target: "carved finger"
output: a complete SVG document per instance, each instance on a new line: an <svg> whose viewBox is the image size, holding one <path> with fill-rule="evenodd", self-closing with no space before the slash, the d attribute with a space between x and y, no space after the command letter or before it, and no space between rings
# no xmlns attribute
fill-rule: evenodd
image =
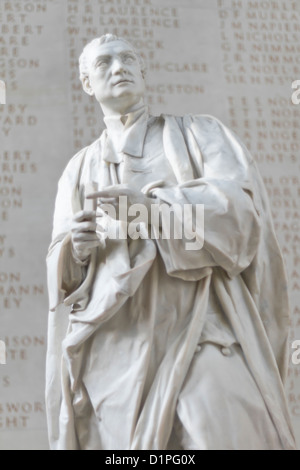
<svg viewBox="0 0 300 470"><path fill-rule="evenodd" d="M96 212L94 211L80 211L74 215L73 220L76 222L91 221L95 218Z"/></svg>
<svg viewBox="0 0 300 470"><path fill-rule="evenodd" d="M98 238L95 232L93 233L85 232L81 233L76 233L74 234L73 239L75 242L79 242L83 243L85 242L98 240Z"/></svg>

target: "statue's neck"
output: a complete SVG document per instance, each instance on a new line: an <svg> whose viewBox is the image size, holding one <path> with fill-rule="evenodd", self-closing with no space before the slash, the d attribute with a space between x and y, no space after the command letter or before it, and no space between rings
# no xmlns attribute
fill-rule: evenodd
<svg viewBox="0 0 300 470"><path fill-rule="evenodd" d="M125 116L138 111L139 110L145 107L144 99L142 97L141 100L133 105L127 106L120 106L120 102L116 107L108 107L104 105L101 105L103 112L104 116L109 118L110 117L120 117Z"/></svg>

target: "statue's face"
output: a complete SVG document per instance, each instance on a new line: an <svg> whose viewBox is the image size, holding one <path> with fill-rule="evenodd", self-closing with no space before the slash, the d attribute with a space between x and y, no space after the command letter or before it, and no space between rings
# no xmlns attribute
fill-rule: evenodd
<svg viewBox="0 0 300 470"><path fill-rule="evenodd" d="M99 103L109 108L112 104L115 110L119 101L123 108L125 104L129 108L138 103L145 94L145 82L142 74L139 60L134 51L125 43L121 41L115 41L100 45L96 45L88 51L88 58L90 66L89 80L85 87L89 87L90 93L94 95Z"/></svg>

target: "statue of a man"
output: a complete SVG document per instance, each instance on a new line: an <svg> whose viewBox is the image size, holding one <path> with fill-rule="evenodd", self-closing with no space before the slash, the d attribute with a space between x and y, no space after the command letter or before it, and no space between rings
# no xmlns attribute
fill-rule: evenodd
<svg viewBox="0 0 300 470"><path fill-rule="evenodd" d="M53 240L47 257L50 303L47 373L47 408L51 449L142 449L146 450L293 449L295 445L283 385L287 370L288 308L286 279L264 188L252 158L237 137L216 119L207 115L176 117L165 115L158 117L150 116L144 102L145 84L145 69L142 59L128 42L113 35L107 35L87 45L80 59L80 74L84 90L98 101L103 111L106 128L100 138L77 154L69 163L60 181L55 210ZM204 230L204 243L187 250L187 237L163 236L163 228L174 206L195 208L200 203L204 208L204 225L196 223L195 238L199 241ZM126 200L128 214L136 203L150 211L154 205L171 209L160 213L154 237L144 235L151 232L152 219L139 223L141 237L105 237L111 228L129 227L130 223L120 216L121 202ZM115 215L105 210L105 205L115 208ZM174 225L184 222L174 213Z"/></svg>

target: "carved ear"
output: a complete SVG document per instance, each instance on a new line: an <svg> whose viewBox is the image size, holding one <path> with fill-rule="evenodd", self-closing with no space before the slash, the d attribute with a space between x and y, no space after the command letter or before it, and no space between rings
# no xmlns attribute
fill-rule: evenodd
<svg viewBox="0 0 300 470"><path fill-rule="evenodd" d="M90 84L90 81L88 76L86 76L83 80L83 88L86 93L91 96L95 95L94 94L94 92Z"/></svg>

